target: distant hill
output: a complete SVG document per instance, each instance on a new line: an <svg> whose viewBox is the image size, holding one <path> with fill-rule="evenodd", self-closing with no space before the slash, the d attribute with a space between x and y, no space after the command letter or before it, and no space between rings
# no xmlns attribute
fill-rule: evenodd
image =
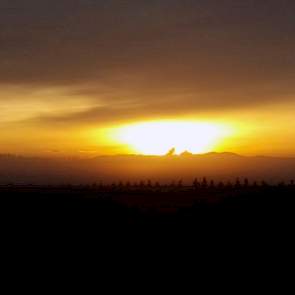
<svg viewBox="0 0 295 295"><path fill-rule="evenodd" d="M90 159L74 159L58 158L50 159L42 158L10 156L4 155L0 156L0 184L14 183L25 184L48 184L83 183L125 181L137 181L149 179L153 181L168 182L181 179L186 183L190 183L196 177L200 178L204 176L211 179L218 180L232 180L238 177L241 178L247 177L251 180L265 180L270 182L287 181L295 178L295 158L280 158L259 156L255 157L247 157L231 153L210 153L202 155L193 155L189 153L185 153L181 156L170 155L168 156L150 156L134 155L102 156Z"/></svg>

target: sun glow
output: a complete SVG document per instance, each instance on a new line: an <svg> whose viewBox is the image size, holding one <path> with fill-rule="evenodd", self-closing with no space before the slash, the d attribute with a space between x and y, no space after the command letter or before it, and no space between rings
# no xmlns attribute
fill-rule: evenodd
<svg viewBox="0 0 295 295"><path fill-rule="evenodd" d="M157 121L155 122L148 122L135 124L121 127L115 133L115 139L122 144L127 145L134 152L147 155L164 155L172 148L174 148L176 155L186 151L196 154L197 153L203 153L211 151L216 148L219 143L227 136L231 134L231 129L227 126L220 124L198 122L176 121Z"/></svg>

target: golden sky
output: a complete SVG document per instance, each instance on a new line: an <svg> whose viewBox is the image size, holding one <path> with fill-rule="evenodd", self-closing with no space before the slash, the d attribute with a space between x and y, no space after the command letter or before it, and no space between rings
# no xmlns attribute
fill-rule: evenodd
<svg viewBox="0 0 295 295"><path fill-rule="evenodd" d="M247 1L192 1L188 0L130 1L93 1L87 0L69 1L65 0L21 1L11 0L0 2L0 153L55 156L73 155L83 157L96 155L129 153L162 154L175 146L178 153L187 150L192 152L225 151L249 155L262 154L266 155L295 156L295 55L295 38L294 1Z"/></svg>

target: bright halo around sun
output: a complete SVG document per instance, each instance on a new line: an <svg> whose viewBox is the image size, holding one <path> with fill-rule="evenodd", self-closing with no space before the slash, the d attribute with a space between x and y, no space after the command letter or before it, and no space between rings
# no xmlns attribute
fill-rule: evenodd
<svg viewBox="0 0 295 295"><path fill-rule="evenodd" d="M158 121L154 122L150 122L140 123L124 126L118 129L115 136L117 141L129 147L133 151L140 154L149 155L164 155L173 148L175 149L175 154L180 154L185 151L187 151L195 154L200 153L205 153L213 150L223 139L231 134L231 128L221 124L197 122L177 121Z"/></svg>

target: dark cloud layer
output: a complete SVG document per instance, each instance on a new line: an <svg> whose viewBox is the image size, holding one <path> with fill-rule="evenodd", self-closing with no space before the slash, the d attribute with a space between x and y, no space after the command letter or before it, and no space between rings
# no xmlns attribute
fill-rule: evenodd
<svg viewBox="0 0 295 295"><path fill-rule="evenodd" d="M59 86L76 87L69 95L85 95L104 102L105 106L101 108L94 105L93 110L59 118L63 120L88 119L95 120L139 115L144 112L157 113L162 106L163 113L174 113L205 109L228 108L286 100L294 100L295 90L295 2L286 0L279 1L221 0L165 0L134 1L48 0L0 0L0 84L31 85L35 87Z"/></svg>

